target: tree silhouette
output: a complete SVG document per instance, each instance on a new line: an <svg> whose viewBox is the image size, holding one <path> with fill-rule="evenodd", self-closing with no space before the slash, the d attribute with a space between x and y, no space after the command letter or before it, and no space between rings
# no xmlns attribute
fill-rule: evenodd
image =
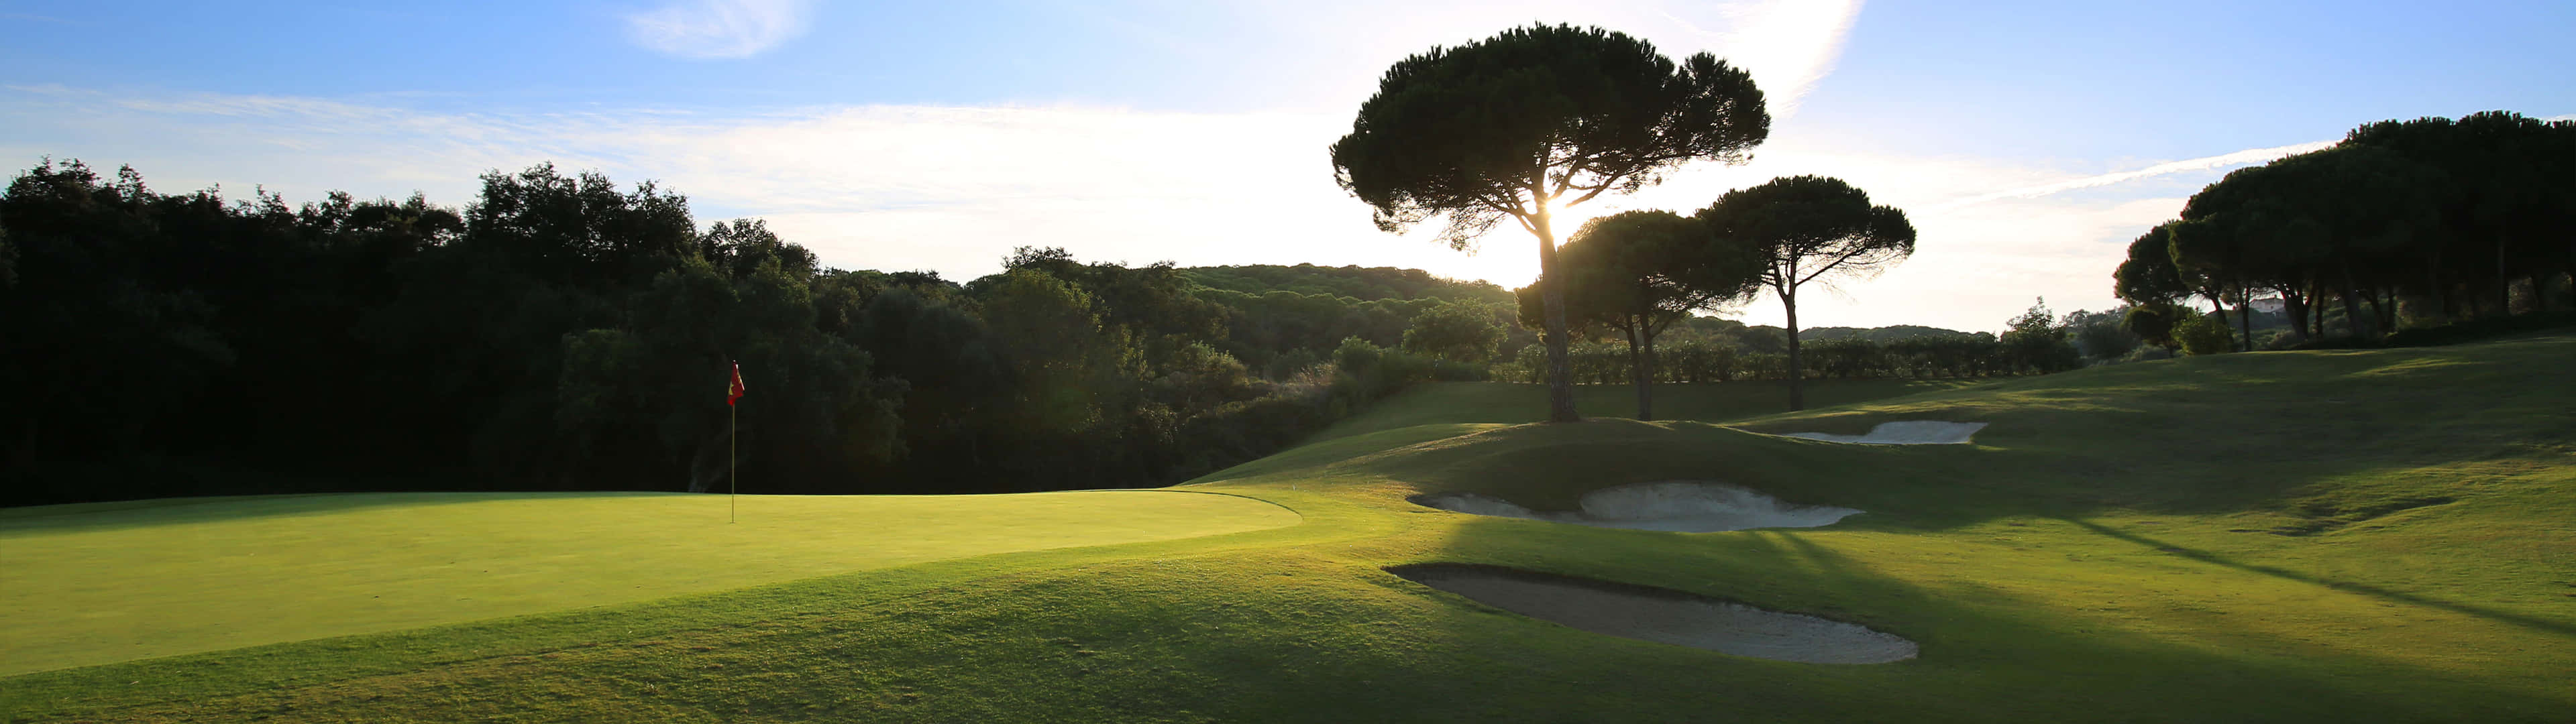
<svg viewBox="0 0 2576 724"><path fill-rule="evenodd" d="M1866 193L1838 179L1814 176L1780 178L1752 188L1731 191L1697 214L1717 243L1740 245L1762 259L1761 283L1775 291L1785 308L1791 410L1803 409L1802 370L1796 318L1797 291L1803 284L1831 277L1866 277L1910 256L1917 235L1903 212L1892 207L1871 205Z"/></svg>
<svg viewBox="0 0 2576 724"><path fill-rule="evenodd" d="M1713 243L1704 224L1667 211L1631 211L1590 220L1560 250L1561 289L1569 327L1605 327L1619 331L1629 347L1631 379L1638 397L1638 420L1652 420L1652 381L1655 368L1655 339L1670 325L1696 311L1747 297L1760 290L1761 259L1740 246ZM1520 290L1521 316L1527 325L1545 312L1534 286Z"/></svg>
<svg viewBox="0 0 2576 724"><path fill-rule="evenodd" d="M1661 180L1662 174L1698 158L1740 164L1748 149L1767 138L1769 119L1762 96L1747 73L1703 52L1676 64L1643 40L1597 28L1532 25L1452 48L1436 47L1390 66L1378 91L1360 107L1352 132L1330 147L1338 184L1372 206L1379 229L1396 233L1434 217L1447 217L1441 239L1459 250L1503 220L1512 219L1539 240L1552 422L1579 419L1573 405L1562 294L1549 279L1558 265L1552 214L1608 192L1628 193Z"/></svg>

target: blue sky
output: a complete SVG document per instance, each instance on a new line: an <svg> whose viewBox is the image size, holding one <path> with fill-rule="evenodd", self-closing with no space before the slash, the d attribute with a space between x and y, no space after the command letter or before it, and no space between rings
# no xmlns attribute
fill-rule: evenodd
<svg viewBox="0 0 2576 724"><path fill-rule="evenodd" d="M2362 121L2506 109L2544 118L2576 114L2573 4L2476 3L2444 8L2399 3L1945 3L1773 2L823 3L794 0L586 0L577 2L260 4L0 2L0 158L22 170L44 155L135 167L165 191L220 186L236 197L261 184L302 202L331 189L464 205L480 172L550 160L631 182L654 178L690 196L701 221L756 215L841 268L935 269L959 279L991 272L1014 245L1062 245L1084 260L1402 265L1518 286L1535 273L1534 240L1499 228L1473 256L1371 229L1366 207L1333 188L1325 152L1387 64L1407 54L1537 20L1599 25L1648 38L1673 56L1706 50L1749 68L1773 101L1774 135L1747 166L1686 168L1661 187L1579 209L1698 208L1728 189L1787 174L1835 174L1910 212L1922 234L1916 257L1881 277L1801 301L1801 321L1822 325L1915 323L1990 330L2043 294L2057 310L2109 307L2108 274L2127 242L2226 170L2334 139ZM1761 301L1735 314L1776 324L1777 303Z"/></svg>

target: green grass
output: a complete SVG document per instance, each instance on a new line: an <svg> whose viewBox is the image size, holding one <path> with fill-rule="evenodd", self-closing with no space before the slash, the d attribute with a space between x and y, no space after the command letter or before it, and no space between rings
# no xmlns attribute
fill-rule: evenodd
<svg viewBox="0 0 2576 724"><path fill-rule="evenodd" d="M1190 537L1295 524L1293 511L1241 497L1149 491L1107 491L989 496L743 496L733 524L723 495L450 493L266 496L55 506L0 511L0 565L10 583L0 598L0 675L645 600L938 560L1016 551Z"/></svg>
<svg viewBox="0 0 2576 724"><path fill-rule="evenodd" d="M1323 439L1430 424L1543 422L1547 416L1546 387L1539 384L1486 382L1425 383L1379 403L1363 414L1333 425L1316 438ZM1671 383L1655 385L1654 411L1656 419L1722 422L1769 414L1785 409L1788 393L1785 381L1743 381L1726 383ZM1975 383L1961 380L1866 379L1862 380L1811 380L1804 389L1809 408L1820 408L1922 392L1963 388ZM1577 408L1585 417L1636 417L1635 388L1625 385L1579 385L1575 387Z"/></svg>
<svg viewBox="0 0 2576 724"><path fill-rule="evenodd" d="M1396 400L1307 446L1202 478L1188 489L1256 497L1296 510L1302 524L1184 539L1001 553L584 609L33 673L0 680L0 710L8 720L561 721L1044 721L1628 720L1633 721L2566 721L2576 702L2576 438L2576 387L2564 379L2576 335L2557 334L2443 348L2242 354L2137 364L1922 392L1732 422L1517 424L1488 416L1534 402L1524 386L1441 386ZM1656 586L1862 623L1921 643L1919 659L1877 666L1798 665L1593 635L1501 612L1385 574L1384 567L1425 561L1492 564ZM1715 479L1869 512L1821 529L1678 535L1449 514L1404 502L1419 491L1474 490L1549 509L1600 486L1672 478ZM1973 446L1857 447L1755 434L1803 430L1854 432L1897 418L1990 421ZM1727 420L1742 401L1673 402ZM1741 394L1722 385L1669 396Z"/></svg>

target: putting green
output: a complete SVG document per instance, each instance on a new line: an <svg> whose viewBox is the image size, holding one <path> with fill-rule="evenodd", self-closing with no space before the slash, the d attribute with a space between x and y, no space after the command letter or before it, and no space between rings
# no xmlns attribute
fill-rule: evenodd
<svg viewBox="0 0 2576 724"><path fill-rule="evenodd" d="M1297 514L1274 504L1226 495L1167 491L1085 491L991 496L743 496L731 525L722 496L637 493L531 494L360 494L211 498L41 507L0 512L0 652L0 675L636 601L929 561L1020 551L1186 538L1296 524Z"/></svg>

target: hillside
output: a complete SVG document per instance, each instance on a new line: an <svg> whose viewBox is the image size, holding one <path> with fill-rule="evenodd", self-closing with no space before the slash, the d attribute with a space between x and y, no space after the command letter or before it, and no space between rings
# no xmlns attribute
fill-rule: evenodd
<svg viewBox="0 0 2576 724"><path fill-rule="evenodd" d="M1015 552L878 569L678 598L0 678L0 709L9 721L606 719L676 721L922 720L1223 721L1483 720L1778 721L2562 721L2576 701L2576 473L2576 391L2561 380L2576 334L2559 333L2450 347L2202 356L1895 394L1792 414L1703 421L1518 424L1471 411L1509 409L1528 388L1498 384L1434 386L1398 397L1308 445L1202 477L1183 489L1268 501L1296 512L1300 524L1182 539ZM1797 664L1594 634L1507 612L1415 581L1426 564L1481 567L1655 589L1856 624L1919 644L1919 655L1889 664ZM1588 491L1674 479L1724 481L1796 503L1863 510L1828 527L1697 533L1624 530L1444 512L1408 502L1425 493L1473 493L1540 510L1566 510ZM1858 433L1900 419L1989 422L1968 445L1869 446L1796 439L1762 433ZM906 538L909 523L827 533L855 551ZM15 550L62 533L49 524L0 521ZM1715 398L1673 407L1722 418L1743 407ZM5 626L30 627L25 601L6 597ZM1736 392L1716 385L1674 387L1670 397Z"/></svg>
<svg viewBox="0 0 2576 724"><path fill-rule="evenodd" d="M1294 266L1272 265L1253 265L1190 267L1179 270L1192 281L1209 288L1258 295L1278 290L1301 294L1346 297L1361 301L1429 299L1469 299L1507 306L1516 302L1508 290L1487 282L1455 280L1432 275L1424 270L1351 266L1333 267L1299 264Z"/></svg>
<svg viewBox="0 0 2576 724"><path fill-rule="evenodd" d="M1956 330L1916 325L1891 325L1877 328L1861 328L1834 326L1801 329L1799 333L1801 341L1839 339L1856 337L1875 342L1883 342L1920 336L1957 336L1971 334Z"/></svg>

